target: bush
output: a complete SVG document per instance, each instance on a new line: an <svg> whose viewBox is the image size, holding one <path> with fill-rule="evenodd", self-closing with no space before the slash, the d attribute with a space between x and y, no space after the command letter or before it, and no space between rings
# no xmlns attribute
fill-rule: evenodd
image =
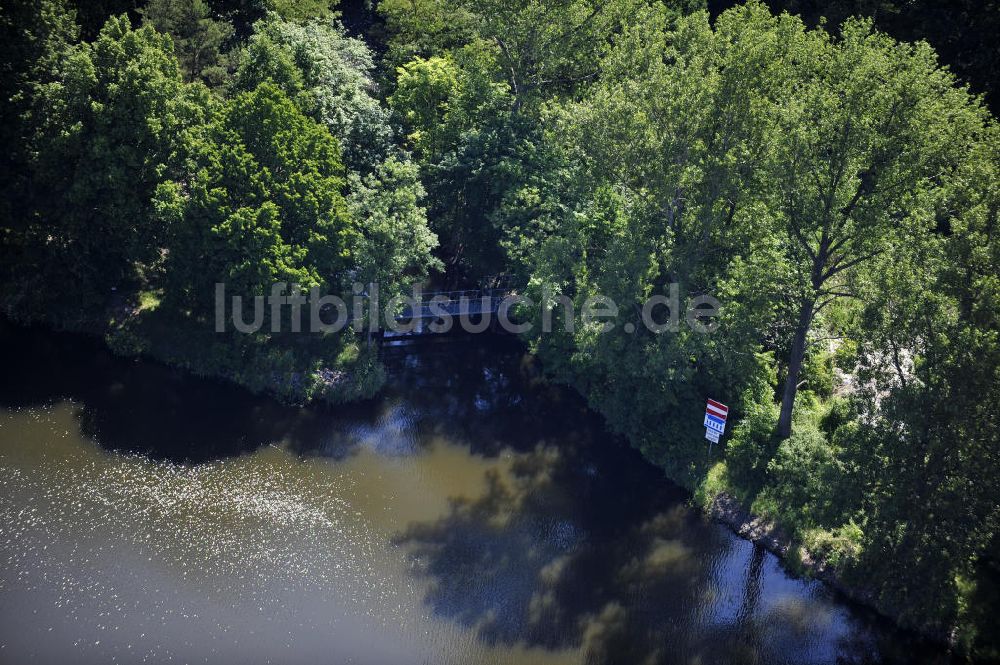
<svg viewBox="0 0 1000 665"><path fill-rule="evenodd" d="M824 349L816 348L805 358L800 378L805 382L805 389L822 398L827 398L832 395L834 384L834 355Z"/></svg>
<svg viewBox="0 0 1000 665"><path fill-rule="evenodd" d="M834 366L846 373L854 373L858 362L858 345L856 341L852 340L842 340L833 354L833 358Z"/></svg>
<svg viewBox="0 0 1000 665"><path fill-rule="evenodd" d="M768 465L768 482L763 494L772 501L781 519L797 531L824 524L830 515L836 489L836 462L834 452L823 433L816 427L806 423L800 422L791 436L780 444L774 458Z"/></svg>
<svg viewBox="0 0 1000 665"><path fill-rule="evenodd" d="M148 342L127 327L120 328L114 328L105 335L105 341L111 351L116 355L126 357L138 356L148 351Z"/></svg>
<svg viewBox="0 0 1000 665"><path fill-rule="evenodd" d="M732 437L727 447L726 460L730 478L740 493L752 496L762 488L766 477L768 465L778 444L774 434L778 416L778 406L769 400L761 402L748 402L746 414L734 427Z"/></svg>
<svg viewBox="0 0 1000 665"><path fill-rule="evenodd" d="M838 428L848 423L852 418L851 406L848 400L841 398L834 398L829 404L828 411L820 418L820 427L827 437L832 437Z"/></svg>
<svg viewBox="0 0 1000 665"><path fill-rule="evenodd" d="M822 529L813 529L806 533L803 539L805 545L809 552L827 564L835 568L840 568L846 564L857 560L861 552L863 535L862 529L852 520L832 531Z"/></svg>

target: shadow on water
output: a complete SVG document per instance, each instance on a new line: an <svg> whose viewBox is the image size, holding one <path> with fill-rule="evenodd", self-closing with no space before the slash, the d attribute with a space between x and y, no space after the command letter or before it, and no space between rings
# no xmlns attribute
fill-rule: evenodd
<svg viewBox="0 0 1000 665"><path fill-rule="evenodd" d="M408 550L417 575L431 582L425 601L435 612L473 630L489 645L527 644L548 649L581 648L590 663L900 663L948 663L941 653L835 604L818 583L800 583L786 577L772 555L706 523L686 507L641 474L614 481L579 473L581 460L542 448L514 464L512 481L491 473L487 492L480 498L454 500L448 515L436 521L411 525L394 541Z"/></svg>
<svg viewBox="0 0 1000 665"><path fill-rule="evenodd" d="M944 655L835 600L820 585L789 579L774 557L708 522L686 506L687 494L605 428L574 392L543 382L537 367L515 340L496 338L384 349L390 381L377 400L334 408L292 408L215 381L195 378L155 364L115 358L96 340L0 324L4 378L0 385L0 407L21 408L71 400L78 405L82 432L108 449L175 461L198 462L248 453L279 441L301 456L344 459L364 449L404 461L443 440L479 458L510 461L487 471L485 491L474 496L453 497L443 515L430 520L396 525L393 542L410 557L412 574L427 583L425 601L435 614L474 632L479 640L493 646L524 645L550 650L580 647L589 663L947 663ZM477 468L457 465L455 473Z"/></svg>
<svg viewBox="0 0 1000 665"><path fill-rule="evenodd" d="M413 454L434 434L467 443L475 454L496 455L501 448L535 441L556 433L559 424L543 417L542 409L520 392L526 382L514 380L485 361L497 349L473 347L460 353L461 367L455 365L453 344L419 350L387 350L391 381L377 400L336 407L315 405L305 408L283 405L268 396L255 395L223 381L200 377L156 363L116 357L97 339L77 334L56 332L42 327L21 327L0 319L0 363L4 374L0 386L0 407L13 409L47 405L66 400L76 403L82 433L110 451L145 454L153 459L197 463L250 453L262 446L282 442L303 455L344 459L366 447L384 456ZM534 374L536 398L545 389L533 367L524 368ZM500 347L509 352L516 343L509 340Z"/></svg>
<svg viewBox="0 0 1000 665"><path fill-rule="evenodd" d="M116 357L97 339L35 327L23 328L0 320L0 358L4 377L0 384L0 407L13 409L49 405L66 399L77 405L81 432L106 449L126 453L140 453L156 459L190 463L198 463L249 453L265 445L291 439L321 439L333 420L321 411L284 406L265 396L256 396L223 381L201 378L155 363Z"/></svg>
<svg viewBox="0 0 1000 665"><path fill-rule="evenodd" d="M537 368L518 346L494 340L465 347L443 346L414 354L402 349L387 354L394 397L422 439L444 436L487 458L509 450L516 453L509 473L489 472L484 495L452 499L448 513L435 521L411 524L394 538L409 554L416 574L430 583L425 601L438 614L473 630L489 645L525 644L548 649L581 648L591 663L948 663L947 656L876 619L837 602L821 585L789 579L773 556L708 522L686 506L688 495L608 430L575 393L541 381Z"/></svg>
<svg viewBox="0 0 1000 665"><path fill-rule="evenodd" d="M113 356L99 339L37 327L21 327L0 319L0 366L4 367L0 390L0 408L12 409L43 406L66 400L76 403L82 433L110 451L144 454L152 458L193 464L250 453L265 445L283 442L302 455L344 459L366 447L382 455L413 455L435 435L466 444L474 455L496 456L502 448L527 450L536 442L560 436L561 423L545 411L558 406L565 392L546 387L533 363L525 362L518 368L489 362L492 353L521 356L516 340L493 340L491 344L450 344L386 350L390 382L378 399L336 407L318 404L306 408L284 405L265 395L256 395L223 381L201 377L156 363ZM570 415L596 422L596 418L577 400Z"/></svg>
<svg viewBox="0 0 1000 665"><path fill-rule="evenodd" d="M568 391L545 382L538 367L515 338L488 336L383 348L382 357L388 376L387 384L375 400L336 407L313 407L314 417L334 423L322 436L295 435L291 448L300 455L345 458L364 448L385 456L415 455L438 439L459 445L475 456L494 458L504 451L519 453L529 451L541 443L553 443L575 448L585 444L581 437L601 428L601 421L579 398ZM577 423L575 427L567 430L567 422Z"/></svg>

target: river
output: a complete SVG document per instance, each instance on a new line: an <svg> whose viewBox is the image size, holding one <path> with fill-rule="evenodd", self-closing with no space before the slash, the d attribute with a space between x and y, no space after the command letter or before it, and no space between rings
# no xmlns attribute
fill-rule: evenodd
<svg viewBox="0 0 1000 665"><path fill-rule="evenodd" d="M483 338L386 348L389 384L375 401L341 407L292 408L214 380L200 379L155 363L113 358L95 339L0 324L0 662L7 663L510 663L948 663L943 653L838 597L819 583L791 578L776 558L687 507L687 494L612 434L572 391L545 383L536 365L512 339Z"/></svg>

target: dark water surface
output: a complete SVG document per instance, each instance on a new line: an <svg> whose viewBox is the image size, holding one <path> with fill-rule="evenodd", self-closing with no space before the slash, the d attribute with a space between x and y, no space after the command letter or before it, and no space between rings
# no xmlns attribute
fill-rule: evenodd
<svg viewBox="0 0 1000 665"><path fill-rule="evenodd" d="M572 392L546 384L517 344L493 338L386 349L390 385L376 401L340 408L290 408L219 382L197 379L152 363L114 359L92 339L0 325L0 663L212 662L233 663L881 663L948 662L941 653L836 598L820 584L789 578L774 557L686 508L686 494L611 435Z"/></svg>

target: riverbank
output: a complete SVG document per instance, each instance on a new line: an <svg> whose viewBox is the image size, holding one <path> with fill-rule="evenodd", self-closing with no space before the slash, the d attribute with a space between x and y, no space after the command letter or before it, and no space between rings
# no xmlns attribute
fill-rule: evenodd
<svg viewBox="0 0 1000 665"><path fill-rule="evenodd" d="M838 392L832 370L839 366L828 356L822 364L825 374L811 378L824 391L803 391L799 396L793 436L780 442L773 435L779 407L770 400L774 384L762 387L734 421L723 445L710 454L699 427L705 398L697 395L668 408L648 400L625 400L623 392L610 391L586 373L568 370L555 377L588 397L588 403L668 477L692 492L692 500L704 513L728 525L733 532L778 555L791 573L817 580L901 628L942 645L957 661L997 662L1000 657L1000 595L995 592L1000 582L998 559L989 555L993 546L983 548L986 555L965 565L946 568L940 562L946 553L935 539L949 516L929 510L921 514L898 504L891 520L870 506L872 488L893 500L893 478L892 440L883 440L886 459L883 469L873 468L874 443L861 435L853 401ZM548 365L560 367L558 355Z"/></svg>
<svg viewBox="0 0 1000 665"><path fill-rule="evenodd" d="M774 557L708 520L688 505L690 496L612 432L575 392L547 381L513 338L487 337L446 344L385 346L386 385L373 400L344 407L288 407L228 385L113 356L94 338L0 325L5 379L0 390L0 496L12 520L0 554L19 563L0 571L16 612L0 621L3 652L16 662L79 662L197 660L214 651L221 659L305 663L326 659L405 665L417 655L425 662L539 665L657 661L670 653L683 662L818 665L855 661L885 665L942 665L941 651L846 602L817 583L791 577ZM371 644L400 646L372 652Z"/></svg>
<svg viewBox="0 0 1000 665"><path fill-rule="evenodd" d="M731 492L722 491L709 495L702 489L695 493L696 504L713 520L725 525L735 534L761 547L779 558L788 572L801 577L818 580L851 601L873 611L902 629L912 631L925 639L931 640L962 657L971 659L973 655L966 647L956 640L957 628L946 628L938 626L915 626L907 623L898 610L879 602L877 595L871 588L847 581L841 571L825 557L809 549L801 540L791 536L790 531L775 521L749 512Z"/></svg>
<svg viewBox="0 0 1000 665"><path fill-rule="evenodd" d="M21 323L45 324L51 327L100 337L115 354L123 357L146 358L188 371L195 375L225 379L252 392L270 394L287 403L305 403L311 401L342 403L368 398L378 393L385 380L383 367L374 353L361 354L359 345L318 338L297 347L282 346L283 340L258 340L252 345L241 345L176 317L169 317L148 301L128 310L121 307L103 323L95 320L71 319L76 325L58 324L52 321L14 319ZM808 547L775 520L751 513L736 496L737 490L718 477L725 475L723 463L722 471L708 472L705 483L694 489L694 501L709 517L726 525L737 535L764 548L778 557L792 574L821 581L850 600L873 610L898 625L951 648L958 648L955 638L956 631L907 625L893 608L880 604L876 594L860 585L848 583L830 558Z"/></svg>
<svg viewBox="0 0 1000 665"><path fill-rule="evenodd" d="M779 557L790 572L819 580L850 599L879 612L876 601L871 591L845 584L834 567L821 557L816 556L793 538L781 526L770 520L753 514L746 510L735 497L728 493L722 492L713 497L705 511L710 518L728 526L734 533ZM944 635L924 635L939 641L945 641ZM899 618L887 616L897 623Z"/></svg>

